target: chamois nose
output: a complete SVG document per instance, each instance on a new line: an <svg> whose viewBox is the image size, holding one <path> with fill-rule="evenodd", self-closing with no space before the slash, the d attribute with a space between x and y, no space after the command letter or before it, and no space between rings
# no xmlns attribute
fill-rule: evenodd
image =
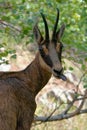
<svg viewBox="0 0 87 130"><path fill-rule="evenodd" d="M63 73L63 68L62 68L59 70L53 69L53 75L56 77L65 81L68 79L66 77Z"/></svg>
<svg viewBox="0 0 87 130"><path fill-rule="evenodd" d="M62 73L63 72L63 68L59 69L60 70L53 69L54 73L58 74L58 75Z"/></svg>

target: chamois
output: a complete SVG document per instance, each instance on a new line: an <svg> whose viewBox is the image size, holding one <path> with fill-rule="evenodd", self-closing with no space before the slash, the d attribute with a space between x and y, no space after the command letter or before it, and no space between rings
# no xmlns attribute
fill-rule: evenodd
<svg viewBox="0 0 87 130"><path fill-rule="evenodd" d="M42 18L45 26L45 38L43 38L37 24L34 27L33 31L36 41L38 45L38 51L35 58L31 63L31 64L27 66L24 70L15 72L0 72L0 130L30 130L32 122L33 122L35 109L36 109L35 97L38 93L47 83L51 77L52 73L56 78L59 78L63 80L66 80L66 78L63 74L63 69L61 60L62 48L63 46L61 41L60 43L60 38L62 37L65 27L64 23L60 28L61 29L57 30L57 26L59 19L59 11L57 8L57 16L53 31L52 37L50 40L49 35L48 25L45 17L43 13L41 13Z"/></svg>

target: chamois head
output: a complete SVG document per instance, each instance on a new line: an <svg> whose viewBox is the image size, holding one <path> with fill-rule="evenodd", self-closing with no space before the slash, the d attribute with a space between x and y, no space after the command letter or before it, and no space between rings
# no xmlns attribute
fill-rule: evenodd
<svg viewBox="0 0 87 130"><path fill-rule="evenodd" d="M35 25L33 30L34 32L35 37L38 44L40 54L42 58L46 64L48 67L49 65L50 70L54 76L60 78L64 80L66 80L66 78L63 74L63 69L61 61L62 48L63 46L61 41L60 40L63 34L65 27L64 23L60 28L61 29L57 30L57 27L59 19L59 11L57 8L57 16L53 31L52 36L52 38L49 37L49 31L47 22L43 13L41 13L41 17L42 16L45 27L45 38L43 38L43 37L36 23L36 25Z"/></svg>

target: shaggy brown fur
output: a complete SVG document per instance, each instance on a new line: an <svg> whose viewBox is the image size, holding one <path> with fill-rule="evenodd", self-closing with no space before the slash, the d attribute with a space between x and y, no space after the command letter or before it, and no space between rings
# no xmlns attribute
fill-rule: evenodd
<svg viewBox="0 0 87 130"><path fill-rule="evenodd" d="M25 70L17 72L1 72L0 75L0 130L29 130L34 117L34 113L36 108L35 99L36 94L43 88L50 78L51 77L51 73L48 73L48 71L43 69L45 68L40 65L39 57L40 57L39 53L38 53L35 59ZM32 76L33 74L33 78Z"/></svg>

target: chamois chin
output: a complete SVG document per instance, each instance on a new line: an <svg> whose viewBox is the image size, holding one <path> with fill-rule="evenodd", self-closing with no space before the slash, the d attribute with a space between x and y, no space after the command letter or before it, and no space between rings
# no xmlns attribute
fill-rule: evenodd
<svg viewBox="0 0 87 130"><path fill-rule="evenodd" d="M63 69L61 59L62 52L62 48L63 46L61 41L60 43L60 38L62 37L65 27L64 23L60 28L61 29L57 30L57 26L59 19L59 11L57 8L57 16L53 31L52 37L50 40L49 35L49 31L47 22L45 18L44 14L41 13L45 27L45 37L44 39L37 25L37 23L34 27L33 31L36 41L38 45L38 50L39 50L35 57L35 58L31 63L31 64L27 66L24 70L16 72L0 72L0 130L30 130L32 122L33 122L35 109L36 109L35 97L40 90L45 86L51 77L52 73L55 77L65 80L66 80L66 78L63 74Z"/></svg>

